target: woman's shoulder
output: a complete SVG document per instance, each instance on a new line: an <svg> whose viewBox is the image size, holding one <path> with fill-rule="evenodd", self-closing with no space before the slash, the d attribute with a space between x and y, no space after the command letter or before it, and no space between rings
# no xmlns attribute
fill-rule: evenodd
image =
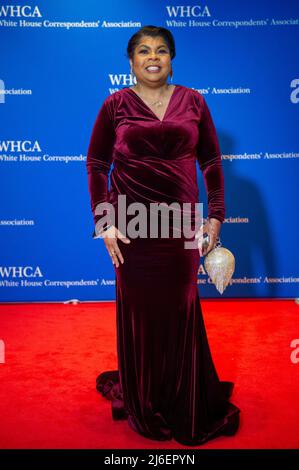
<svg viewBox="0 0 299 470"><path fill-rule="evenodd" d="M194 88L189 87L180 85L185 91L187 93L191 96L196 98L200 101L202 101L204 98L203 94L198 90Z"/></svg>
<svg viewBox="0 0 299 470"><path fill-rule="evenodd" d="M182 85L175 85L178 86L181 90L190 100L195 101L196 104L200 106L202 106L204 102L204 97L202 93L198 90L194 88L189 87Z"/></svg>
<svg viewBox="0 0 299 470"><path fill-rule="evenodd" d="M129 87L123 87L113 92L104 99L103 104L104 105L114 110L115 110L120 103L124 100L126 94Z"/></svg>
<svg viewBox="0 0 299 470"><path fill-rule="evenodd" d="M103 104L107 104L108 105L112 104L116 101L117 101L120 96L120 91L121 93L122 89L116 91L111 93L111 94L106 96L104 99Z"/></svg>
<svg viewBox="0 0 299 470"><path fill-rule="evenodd" d="M111 93L111 94L106 96L102 101L101 108L104 108L108 110L108 112L113 119L118 106L118 105L123 98L123 89L120 89L116 91Z"/></svg>

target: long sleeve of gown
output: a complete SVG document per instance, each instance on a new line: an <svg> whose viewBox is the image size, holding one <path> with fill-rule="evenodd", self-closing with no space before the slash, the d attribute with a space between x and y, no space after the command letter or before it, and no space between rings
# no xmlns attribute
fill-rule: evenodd
<svg viewBox="0 0 299 470"><path fill-rule="evenodd" d="M90 201L95 227L91 238L99 238L96 234L96 225L99 219L105 215L109 216L109 211L105 210L102 215L97 214L96 211L98 204L108 202L108 176L112 160L115 137L115 131L113 121L113 114L110 101L107 98L100 109L93 127L87 154L86 164L88 179L88 188L90 196Z"/></svg>
<svg viewBox="0 0 299 470"><path fill-rule="evenodd" d="M197 148L197 157L199 165L203 175L205 187L207 192L208 206L208 217L217 219L223 223L225 216L224 185L224 178L221 159L221 153L215 127L207 104L203 96L201 94L202 102L201 100L202 112L199 127L199 138Z"/></svg>

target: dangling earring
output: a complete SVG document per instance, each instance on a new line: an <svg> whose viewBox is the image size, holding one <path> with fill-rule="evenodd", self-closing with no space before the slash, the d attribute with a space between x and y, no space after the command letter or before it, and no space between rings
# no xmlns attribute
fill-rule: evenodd
<svg viewBox="0 0 299 470"><path fill-rule="evenodd" d="M171 72L170 79L170 80L172 84L173 76L173 72Z"/></svg>
<svg viewBox="0 0 299 470"><path fill-rule="evenodd" d="M130 69L130 73L132 77L132 80L133 84L136 84L136 77L132 69L132 66Z"/></svg>

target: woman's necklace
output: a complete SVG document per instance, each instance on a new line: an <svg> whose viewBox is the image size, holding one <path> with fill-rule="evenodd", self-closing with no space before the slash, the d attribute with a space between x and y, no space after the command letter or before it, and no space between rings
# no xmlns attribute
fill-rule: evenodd
<svg viewBox="0 0 299 470"><path fill-rule="evenodd" d="M156 106L162 106L163 104L161 100L157 100L159 101L156 101L152 103L151 104L151 105Z"/></svg>
<svg viewBox="0 0 299 470"><path fill-rule="evenodd" d="M163 106L163 102L160 98L159 100L157 100L148 104L150 104L150 106L156 106L158 107ZM142 96L139 92L139 95L142 99ZM168 87L169 89L169 86Z"/></svg>
<svg viewBox="0 0 299 470"><path fill-rule="evenodd" d="M145 102L149 103L149 106L155 106L159 107L163 105L163 101L162 100L158 100L154 102L150 102L150 103L146 100L144 99ZM142 98L142 95L141 96Z"/></svg>

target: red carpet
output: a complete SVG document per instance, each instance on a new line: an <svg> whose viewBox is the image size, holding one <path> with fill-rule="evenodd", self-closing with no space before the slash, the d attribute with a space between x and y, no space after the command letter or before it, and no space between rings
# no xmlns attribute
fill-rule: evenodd
<svg viewBox="0 0 299 470"><path fill-rule="evenodd" d="M130 429L126 421L112 421L111 403L97 393L95 389L95 377L102 371L117 368L115 321L115 302L66 305L57 303L5 305L0 305L0 338L5 342L5 363L0 365L1 386L0 391L0 448L160 448L167 449L184 448L174 441L158 442L143 438ZM203 313L214 361L221 379L235 381L235 388L232 401L241 408L241 422L239 432L234 437L220 437L200 447L202 449L249 448L299 448L299 402L298 398L299 378L299 363L292 363L290 356L293 350L290 346L292 340L299 338L299 306L293 300L231 301L223 299L215 301L202 301Z"/></svg>

